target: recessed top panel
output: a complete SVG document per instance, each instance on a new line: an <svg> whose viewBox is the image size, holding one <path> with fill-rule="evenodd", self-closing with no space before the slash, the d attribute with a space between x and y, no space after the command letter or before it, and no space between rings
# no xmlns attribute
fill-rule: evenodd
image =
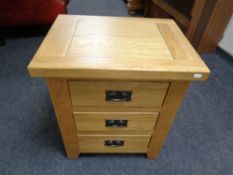
<svg viewBox="0 0 233 175"><path fill-rule="evenodd" d="M104 21L99 21L95 22L89 21L79 21L72 39L69 50L67 56L91 57L92 58L125 58L132 59L137 58L148 59L163 59L167 60L172 59L172 57L167 46L160 33L156 24L150 22L142 24L142 23L129 22L124 25L119 21L112 21L108 22Z"/></svg>

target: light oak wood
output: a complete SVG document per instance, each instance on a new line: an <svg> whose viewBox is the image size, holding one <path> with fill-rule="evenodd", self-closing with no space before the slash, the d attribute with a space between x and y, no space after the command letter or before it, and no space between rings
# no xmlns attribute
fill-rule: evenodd
<svg viewBox="0 0 233 175"><path fill-rule="evenodd" d="M74 113L74 114L76 121L77 130L80 131L100 131L117 132L136 131L147 131L151 134L153 133L155 124L157 119L158 113L135 113L127 112L123 113L115 112L104 112L106 113L100 112L93 113L91 112L78 112ZM127 126L125 127L106 127L106 120L127 120Z"/></svg>
<svg viewBox="0 0 233 175"><path fill-rule="evenodd" d="M40 48L37 52L38 57L51 56L51 57L57 55L62 56L66 56L67 54L67 50L68 50L70 46L70 42L72 41L73 37L73 33L74 33L77 26L77 24L75 20L69 19L64 21L60 21L58 20L51 28L51 29L48 33L40 47Z"/></svg>
<svg viewBox="0 0 233 175"><path fill-rule="evenodd" d="M130 82L96 81L69 81L69 87L71 96L72 104L73 106L90 107L147 107L159 107L161 106L165 96L168 85L166 82L162 83L138 82ZM132 91L132 97L131 101L122 102L106 101L106 97L105 90L125 90Z"/></svg>
<svg viewBox="0 0 233 175"><path fill-rule="evenodd" d="M158 120L155 127L154 133L151 139L148 149L147 155L149 159L155 159L159 154L161 150L167 136L174 120L177 112L182 101L189 84L189 82L184 82L180 81L182 82L171 82L170 86L169 87L168 92L166 96L162 110L158 118Z"/></svg>
<svg viewBox="0 0 233 175"><path fill-rule="evenodd" d="M187 60L194 61L194 59L192 58L198 57L198 53L190 48L192 48L192 47L187 39L188 38L182 38L183 33L175 26L170 26L168 29L167 25L161 24L159 24L158 27L167 44L167 45L171 52L173 57L175 60L179 60L181 61L186 59ZM178 40L174 39L177 37L181 38ZM200 66L204 66L205 65L200 63Z"/></svg>
<svg viewBox="0 0 233 175"><path fill-rule="evenodd" d="M192 80L206 80L209 74L209 70L189 43L175 23L171 20L115 17L82 16L66 15L59 15L28 67L29 72L33 76L48 78L48 86L67 155L71 159L78 157L80 153L147 153L148 158L153 159L158 155L168 133L189 83ZM131 100L120 102L106 101L106 90L119 91L132 91ZM105 119L114 120L129 120L126 128L110 128L105 126ZM124 141L124 146L116 147L109 147L105 145L105 140L119 140ZM118 94L117 100L125 99L125 95Z"/></svg>
<svg viewBox="0 0 233 175"><path fill-rule="evenodd" d="M122 57L124 58L129 57L132 59L136 58L143 59L148 59L152 58L157 59L165 59L172 60L170 53L166 45L157 28L156 24L152 23L146 23L143 25L139 25L133 22L128 22L128 24L123 26L121 21L116 21L108 22L107 27L105 21L100 22L88 21L79 21L78 24L68 51L67 56L71 56L93 58L97 59L104 57L111 58L116 57ZM133 33L130 32L137 28L137 30ZM135 47L141 48L136 50ZM145 32L139 32L143 30ZM143 42L141 41L143 36Z"/></svg>
<svg viewBox="0 0 233 175"><path fill-rule="evenodd" d="M204 80L208 78L209 70L203 62L177 26L172 20L160 19L131 18L117 17L103 17L83 16L59 15L42 44L37 53L31 62L28 67L29 71L32 76L47 77L57 77L94 80L98 79L115 80L147 81L164 80ZM168 35L161 35L161 31L166 27ZM197 73L202 75L199 79L194 76ZM160 28L160 32L157 28L162 24L167 26ZM181 59L172 55L184 55ZM167 48L171 45L175 46L173 49ZM178 48L185 46L183 50ZM180 43L175 45L172 43ZM175 51L180 53L172 53ZM189 52L194 54L188 54Z"/></svg>
<svg viewBox="0 0 233 175"><path fill-rule="evenodd" d="M148 144L150 139L150 135L117 135L119 136L111 135L98 135L100 136L92 135L79 135L78 138L79 138L80 152L83 153L146 153L148 148ZM124 142L124 146L120 147L108 147L104 145L105 140L123 140Z"/></svg>
<svg viewBox="0 0 233 175"><path fill-rule="evenodd" d="M59 79L53 78L55 79L48 79L48 86L52 102L53 102L54 109L56 114L57 121L61 132L61 134L66 151L67 157L70 159L74 159L78 157L79 155L79 144L78 139L76 135L76 129L74 117L72 111L71 101L69 93L68 85L67 80L63 79Z"/></svg>

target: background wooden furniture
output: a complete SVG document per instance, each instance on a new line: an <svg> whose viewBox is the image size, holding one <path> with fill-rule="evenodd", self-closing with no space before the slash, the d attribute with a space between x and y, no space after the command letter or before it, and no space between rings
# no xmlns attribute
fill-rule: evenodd
<svg viewBox="0 0 233 175"><path fill-rule="evenodd" d="M56 20L42 44L28 67L31 76L47 78L49 90L68 158L73 159L78 157L80 153L146 153L148 158L153 159L158 156L187 89L190 81L195 80L206 80L209 74L209 70L184 36L173 20L167 19L132 18L60 15Z"/></svg>
<svg viewBox="0 0 233 175"><path fill-rule="evenodd" d="M201 53L206 52L210 52L214 51L223 34L225 28L232 14L233 10L233 0L145 0L144 13L145 17L173 18L185 34L194 47Z"/></svg>
<svg viewBox="0 0 233 175"><path fill-rule="evenodd" d="M126 0L129 14L132 15L136 14L138 11L142 11L144 7L144 0Z"/></svg>

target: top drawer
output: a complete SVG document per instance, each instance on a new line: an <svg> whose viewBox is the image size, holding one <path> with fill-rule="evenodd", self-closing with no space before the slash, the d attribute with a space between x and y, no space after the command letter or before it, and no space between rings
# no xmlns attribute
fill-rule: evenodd
<svg viewBox="0 0 233 175"><path fill-rule="evenodd" d="M73 106L88 107L159 107L161 106L167 90L169 83L165 82L161 83L149 82L121 82L99 81L69 81L69 85L72 103Z"/></svg>

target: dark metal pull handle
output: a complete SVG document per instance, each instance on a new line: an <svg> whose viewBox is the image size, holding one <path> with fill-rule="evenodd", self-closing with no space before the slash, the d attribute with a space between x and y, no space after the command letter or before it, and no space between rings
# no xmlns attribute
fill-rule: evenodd
<svg viewBox="0 0 233 175"><path fill-rule="evenodd" d="M124 140L105 140L105 146L108 147L123 147L124 145Z"/></svg>
<svg viewBox="0 0 233 175"><path fill-rule="evenodd" d="M128 120L105 120L105 127L118 128L127 127L128 125Z"/></svg>
<svg viewBox="0 0 233 175"><path fill-rule="evenodd" d="M105 92L106 96L106 101L121 102L127 101L131 101L131 99L132 91L118 91L108 90Z"/></svg>

